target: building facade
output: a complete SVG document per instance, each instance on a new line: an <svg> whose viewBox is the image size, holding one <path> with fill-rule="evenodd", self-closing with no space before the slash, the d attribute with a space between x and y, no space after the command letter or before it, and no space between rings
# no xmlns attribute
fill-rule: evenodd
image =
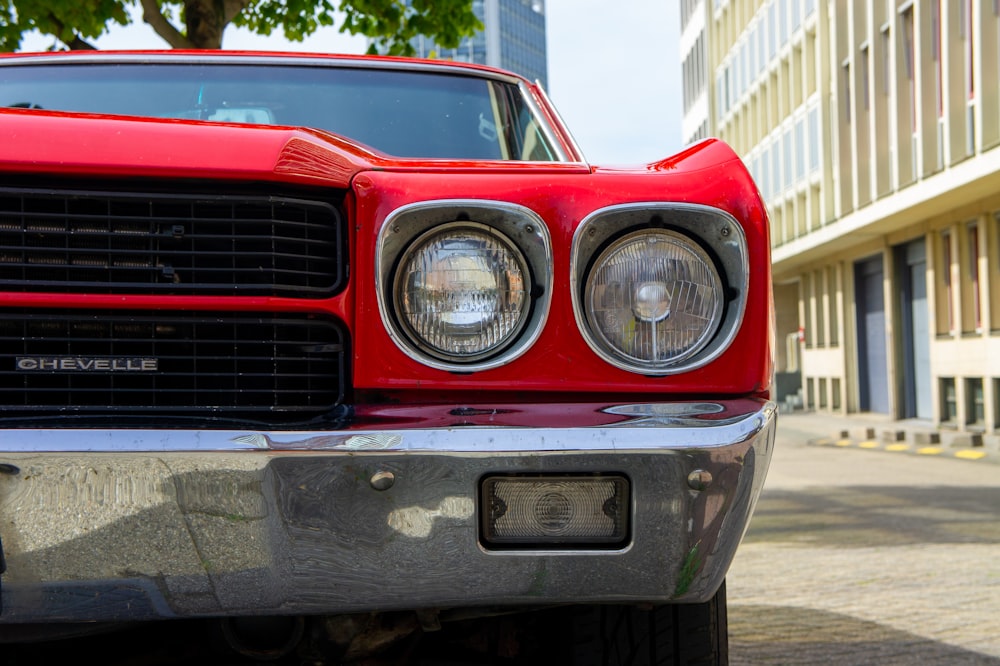
<svg viewBox="0 0 1000 666"><path fill-rule="evenodd" d="M728 141L745 160L769 205L780 374L797 375L799 395L807 408L843 413L875 412L893 419L916 419L960 431L991 433L1000 429L1000 61L1000 2L989 0L682 0L682 19L693 32L701 26L707 66L704 102L693 100L685 137L697 137L695 112L707 111L708 133ZM695 36L682 41L682 58L691 57Z"/></svg>
<svg viewBox="0 0 1000 666"><path fill-rule="evenodd" d="M708 38L707 13L705 9L705 0L680 0L681 10L681 51L683 98L682 138L687 145L706 138L710 135L710 105L712 100L708 90L708 80L712 76L708 59Z"/></svg>
<svg viewBox="0 0 1000 666"><path fill-rule="evenodd" d="M433 40L420 36L412 41L418 57L431 57L482 64L501 68L514 72L531 80L547 85L547 57L544 0L473 0L473 11L485 27L472 37L464 39L456 49L441 49Z"/></svg>

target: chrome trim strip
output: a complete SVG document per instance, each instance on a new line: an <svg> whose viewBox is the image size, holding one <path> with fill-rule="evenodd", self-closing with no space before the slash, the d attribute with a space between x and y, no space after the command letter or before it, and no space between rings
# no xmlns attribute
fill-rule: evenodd
<svg viewBox="0 0 1000 666"><path fill-rule="evenodd" d="M551 238L547 225L537 213L526 207L502 201L466 199L426 201L407 205L392 211L386 218L379 231L375 260L377 301L382 322L396 346L410 358L426 366L449 371L473 372L502 366L521 356L539 337L547 319L553 291L553 279ZM427 230L460 220L467 220L494 228L520 249L527 261L535 285L541 288L541 294L532 301L529 317L518 340L497 355L482 361L470 363L452 363L430 356L411 343L401 328L396 324L391 305L392 299L393 270L397 261L409 244Z"/></svg>
<svg viewBox="0 0 1000 666"><path fill-rule="evenodd" d="M519 80L518 85L521 95L532 114L535 120L535 124L540 128L549 146L556 150L557 162L563 163L576 162L568 155L563 142L546 120L535 97L524 81ZM558 118L558 113L548 99L544 97L544 92L543 97L551 110ZM572 147L579 155L583 155L574 143ZM521 160L525 162L544 163L535 161ZM572 143L572 137L568 138Z"/></svg>
<svg viewBox="0 0 1000 666"><path fill-rule="evenodd" d="M574 162L583 163L587 163L585 155L556 107L551 101L547 93L541 83L536 80L535 85L544 103L560 123L562 130L566 135L566 139L569 143L576 157L571 159L569 155L564 155L564 160ZM554 144L561 147L563 142L556 140ZM543 123L545 127L551 130L548 123ZM532 98L531 94L526 96Z"/></svg>
<svg viewBox="0 0 1000 666"><path fill-rule="evenodd" d="M0 58L0 66L42 65L145 64L159 63L180 64L271 65L283 65L346 68L381 69L400 71L414 70L491 79L511 84L521 84L524 80L515 75L496 70L465 66L447 61L435 62L431 61L382 58L375 56L351 56L299 53L263 55L254 53L240 54L229 52L183 53L161 52L156 53L128 52L85 53L75 52L70 55L39 54L35 55L19 55Z"/></svg>
<svg viewBox="0 0 1000 666"><path fill-rule="evenodd" d="M583 220L574 233L571 249L570 279L572 303L575 319L582 336L595 354L617 368L652 376L673 375L703 367L721 355L736 337L744 316L749 290L749 263L746 236L741 224L730 214L720 209L704 205L683 203L640 202L611 206L594 211ZM645 370L608 352L598 344L589 328L582 300L582 290L590 264L603 244L609 239L632 230L650 228L653 217L661 217L659 226L681 230L710 248L718 259L725 285L738 291L736 298L728 304L716 337L699 352L674 366Z"/></svg>
<svg viewBox="0 0 1000 666"><path fill-rule="evenodd" d="M648 403L615 405L604 408L604 412L622 417L620 421L597 426L575 427L570 424L545 428L500 426L420 427L376 429L363 424L336 431L293 431L150 429L82 429L32 428L0 430L0 453L21 452L107 453L116 452L213 452L264 451L424 452L461 454L515 452L534 452L540 455L578 452L709 449L750 438L775 416L774 402L764 402L751 411L729 412L723 403L693 403L690 411L665 410L673 403L658 404ZM705 405L720 406L719 412L697 411ZM654 430L669 432L669 437L652 437ZM711 413L711 418L697 419Z"/></svg>

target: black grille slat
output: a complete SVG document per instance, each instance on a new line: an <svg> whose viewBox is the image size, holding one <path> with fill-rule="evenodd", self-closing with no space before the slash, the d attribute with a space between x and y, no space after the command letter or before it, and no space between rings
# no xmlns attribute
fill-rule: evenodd
<svg viewBox="0 0 1000 666"><path fill-rule="evenodd" d="M0 407L6 416L57 413L111 414L162 413L194 416L208 413L276 420L323 415L343 402L345 389L346 335L341 325L332 319L303 314L163 312L86 311L4 310L0 319ZM155 359L157 368L151 371L125 369L125 363ZM95 369L97 362L122 364L118 369ZM32 369L30 365L50 364L43 369ZM51 367L58 363L71 367Z"/></svg>
<svg viewBox="0 0 1000 666"><path fill-rule="evenodd" d="M289 196L244 194L170 193L131 191L100 192L73 188L0 187L0 290L25 292L56 291L64 292L291 296L313 298L327 298L343 288L348 270L343 255L343 228L338 210L328 202Z"/></svg>

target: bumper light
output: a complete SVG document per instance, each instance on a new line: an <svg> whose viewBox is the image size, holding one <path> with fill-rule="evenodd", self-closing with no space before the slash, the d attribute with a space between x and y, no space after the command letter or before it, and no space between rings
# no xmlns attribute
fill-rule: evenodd
<svg viewBox="0 0 1000 666"><path fill-rule="evenodd" d="M624 545L628 537L629 483L622 476L588 477L489 477L483 481L481 506L483 541L489 547L596 547L611 548Z"/></svg>

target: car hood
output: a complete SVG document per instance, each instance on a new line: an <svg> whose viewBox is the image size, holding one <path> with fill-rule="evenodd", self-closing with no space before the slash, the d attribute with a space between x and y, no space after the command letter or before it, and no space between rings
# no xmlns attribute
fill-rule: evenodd
<svg viewBox="0 0 1000 666"><path fill-rule="evenodd" d="M275 180L346 188L357 173L367 170L476 172L521 169L545 172L587 172L591 167L582 163L540 163L401 158L386 155L358 142L327 132L305 128L242 124L15 109L1 109L0 114L0 134L6 137L0 159L0 171L58 172L65 175L123 175L145 177L178 177L248 180Z"/></svg>

